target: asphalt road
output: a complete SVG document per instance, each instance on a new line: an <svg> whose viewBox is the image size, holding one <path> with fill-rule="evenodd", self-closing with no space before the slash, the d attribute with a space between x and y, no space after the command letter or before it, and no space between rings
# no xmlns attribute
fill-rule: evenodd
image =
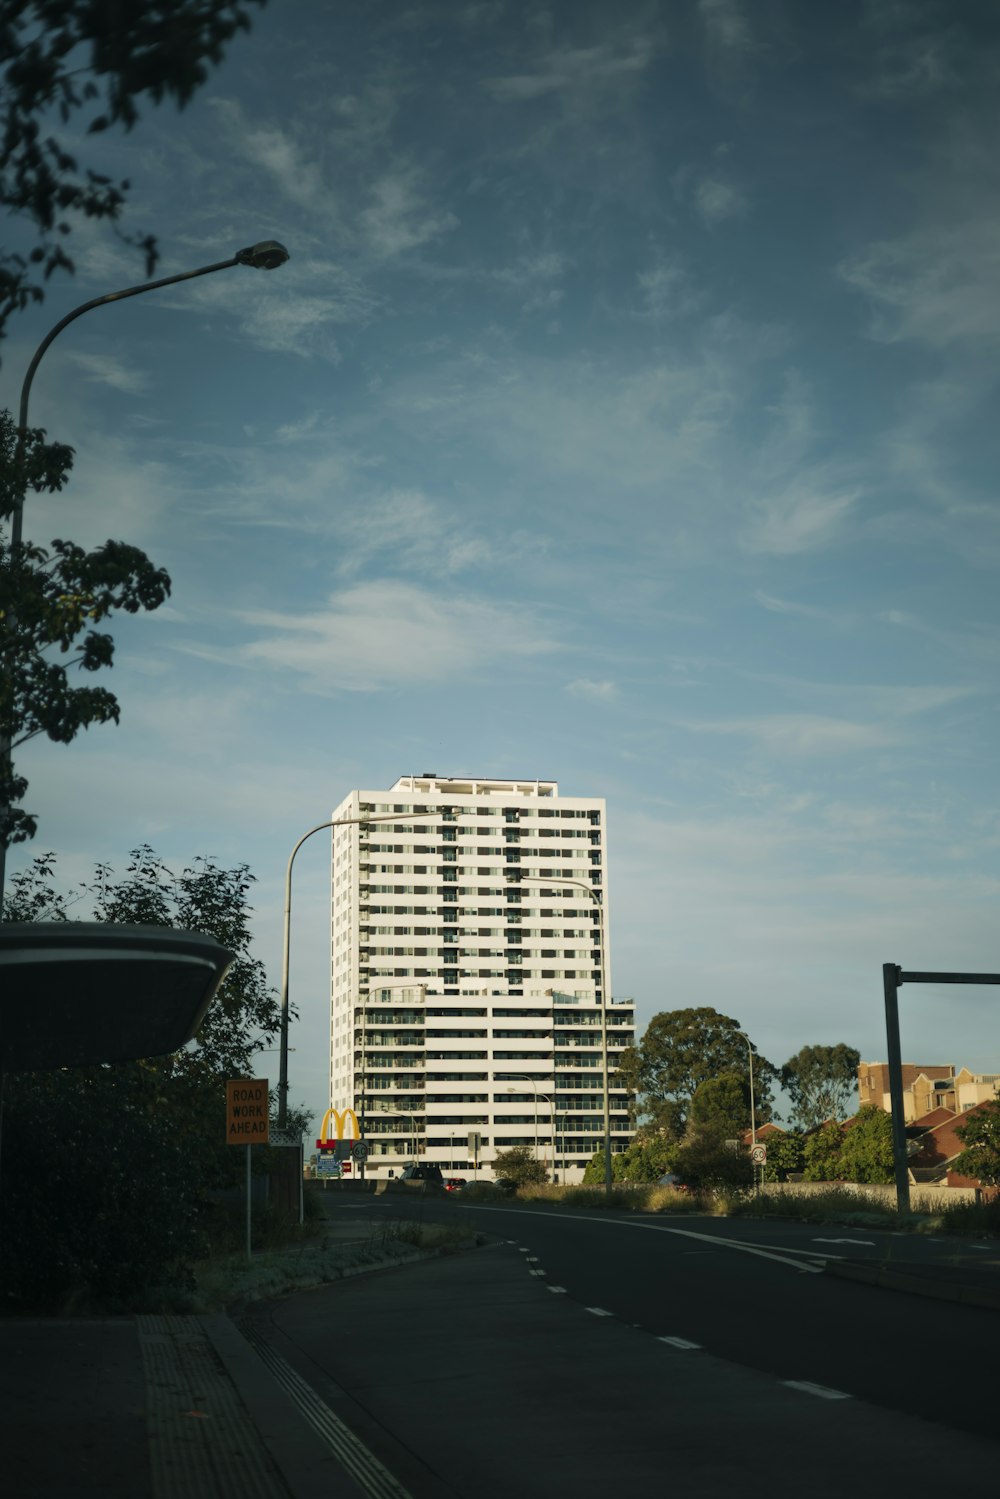
<svg viewBox="0 0 1000 1499"><path fill-rule="evenodd" d="M996 1246L794 1223L687 1216L670 1219L566 1212L531 1206L490 1207L427 1199L410 1203L401 1194L350 1202L346 1195L329 1204L330 1210L360 1218L415 1215L436 1221L462 1220L513 1244L540 1282L598 1315L606 1314L657 1339L674 1339L695 1359L704 1354L790 1382L808 1384L1000 1442L995 1383L995 1362L1000 1313L901 1294L822 1275L827 1256L884 1260L903 1265L963 1265L988 1276L996 1260Z"/></svg>

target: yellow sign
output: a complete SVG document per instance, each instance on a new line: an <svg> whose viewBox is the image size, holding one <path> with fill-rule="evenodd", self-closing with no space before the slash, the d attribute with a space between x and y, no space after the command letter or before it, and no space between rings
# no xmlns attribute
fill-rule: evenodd
<svg viewBox="0 0 1000 1499"><path fill-rule="evenodd" d="M322 1148L344 1139L348 1120L352 1130L347 1138L357 1142L360 1138L360 1131L357 1118L354 1109L348 1108L342 1112L329 1108L322 1119L320 1137L316 1145ZM336 1133L335 1137L330 1136L329 1127L332 1120Z"/></svg>
<svg viewBox="0 0 1000 1499"><path fill-rule="evenodd" d="M269 1140L269 1088L267 1080L229 1080L226 1084L227 1143L233 1145L267 1144Z"/></svg>

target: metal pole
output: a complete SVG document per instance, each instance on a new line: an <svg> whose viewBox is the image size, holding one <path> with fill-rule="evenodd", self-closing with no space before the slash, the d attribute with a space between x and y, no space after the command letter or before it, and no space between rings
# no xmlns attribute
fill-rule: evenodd
<svg viewBox="0 0 1000 1499"><path fill-rule="evenodd" d="M252 1185L251 1170L251 1147L248 1143L246 1147L246 1250L248 1260L252 1258L251 1227L251 1189Z"/></svg>
<svg viewBox="0 0 1000 1499"><path fill-rule="evenodd" d="M20 393L18 428L15 452L15 475L21 470L27 436L29 399L34 376L44 354L61 331L80 316L94 308L242 264L272 269L288 260L288 251L276 242L268 241L241 250L228 259L188 271L112 292L90 300L72 310L54 325L39 344L27 368ZM24 495L18 484L15 488L15 506L11 517L10 570L15 570L22 541ZM10 807L5 803L0 809L0 920L2 920L8 825ZM12 753L13 726L4 725L0 740L0 767L7 771ZM8 638L12 639L17 620L11 610L7 622Z"/></svg>
<svg viewBox="0 0 1000 1499"><path fill-rule="evenodd" d="M608 1003L606 949L605 939L603 902L599 893L591 887L583 885L596 904L599 914L600 939L601 1011L603 1094L604 1127L605 1135L604 1149L605 1161L605 1192L607 1197L612 1196L612 1146L611 1135L610 1090L607 1007Z"/></svg>
<svg viewBox="0 0 1000 1499"><path fill-rule="evenodd" d="M612 1154L607 1006L608 1002L606 948L604 924L604 910L601 892L585 882L573 880L559 879L548 880L538 877L519 874L511 883L533 883L545 885L557 885L582 889L596 905L599 918L599 951L600 957L602 1060L603 1092L605 1191L607 1197L613 1196L612 1169ZM554 1036L553 1063L553 1076L555 1071L555 1040Z"/></svg>
<svg viewBox="0 0 1000 1499"><path fill-rule="evenodd" d="M287 1121L289 995L290 930L292 887L292 873L295 857L305 841L320 831L342 826L402 822L441 816L441 810L437 808L434 812L369 815L327 821L312 828L300 838L294 847L289 858L286 871L284 905L284 918L280 1007L279 1077L278 1086L278 1128L285 1128Z"/></svg>
<svg viewBox="0 0 1000 1499"><path fill-rule="evenodd" d="M900 966L886 962L883 966L883 980L886 1027L894 1170L898 1212L907 1214L910 1209L908 1164L907 1160L898 1005L898 988L901 981Z"/></svg>
<svg viewBox="0 0 1000 1499"><path fill-rule="evenodd" d="M737 1032L747 1045L749 1062L749 1081L751 1124L752 1148L757 1145L754 1078L753 1067L753 1049L749 1037L744 1031ZM753 1162L753 1175L755 1190L757 1186L757 1165ZM761 1181L763 1178L763 1172L761 1172Z"/></svg>

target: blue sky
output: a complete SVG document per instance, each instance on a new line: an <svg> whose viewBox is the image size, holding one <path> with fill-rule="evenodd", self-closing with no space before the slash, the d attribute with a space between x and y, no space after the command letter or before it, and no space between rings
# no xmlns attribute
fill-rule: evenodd
<svg viewBox="0 0 1000 1499"><path fill-rule="evenodd" d="M270 275L239 268L86 315L52 346L35 381L31 419L78 450L66 494L31 502L26 535L141 544L175 581L170 606L115 628L122 726L93 730L69 749L35 743L21 754L41 826L33 851L55 848L68 880L146 840L176 866L204 853L255 871L257 951L278 979L283 869L293 843L352 789L423 771L557 778L564 792L609 799L613 989L636 998L642 1022L658 1010L708 1004L737 1017L776 1064L808 1043L845 1041L882 1058L881 967L1000 970L997 777L997 347L1000 342L1000 207L997 160L1000 29L988 4L678 0L674 3L272 3L185 112L148 112L130 137L91 136L82 159L133 182L127 226L159 235L163 275L211 262L260 237L283 240L293 259ZM293 1095L320 1111L326 1088L327 847L317 836L297 861L292 983L302 1013L292 1064ZM904 1055L1000 1071L996 990L903 990ZM87 224L74 233L78 274L16 320L3 350L0 402L11 407L34 344L76 302L141 279L139 262L109 231Z"/></svg>

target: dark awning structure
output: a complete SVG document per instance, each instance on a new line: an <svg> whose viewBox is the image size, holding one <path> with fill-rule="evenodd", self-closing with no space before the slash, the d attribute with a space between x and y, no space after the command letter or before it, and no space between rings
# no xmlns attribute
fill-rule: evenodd
<svg viewBox="0 0 1000 1499"><path fill-rule="evenodd" d="M69 922L0 924L0 1072L38 1070L157 1056L176 1051L194 1036L235 955L205 934L159 926Z"/></svg>

